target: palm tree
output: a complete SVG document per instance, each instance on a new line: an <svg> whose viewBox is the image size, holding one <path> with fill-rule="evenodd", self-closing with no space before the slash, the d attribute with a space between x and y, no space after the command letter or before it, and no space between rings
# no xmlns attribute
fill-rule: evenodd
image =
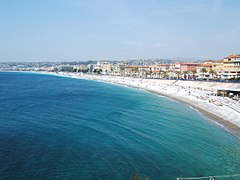
<svg viewBox="0 0 240 180"><path fill-rule="evenodd" d="M184 79L188 78L187 77L187 71L185 71L183 72L184 76Z"/></svg>
<svg viewBox="0 0 240 180"><path fill-rule="evenodd" d="M200 72L202 73L202 77L204 77L204 73L208 72L207 71L206 68L201 68Z"/></svg>
<svg viewBox="0 0 240 180"><path fill-rule="evenodd" d="M152 78L152 70L144 70L146 69L142 70L145 72L146 78Z"/></svg>
<svg viewBox="0 0 240 180"><path fill-rule="evenodd" d="M177 79L179 79L180 73L179 71L175 71L176 76L177 74Z"/></svg>
<svg viewBox="0 0 240 180"><path fill-rule="evenodd" d="M211 75L213 80L213 76L218 74L217 73L215 70L211 69L209 72Z"/></svg>
<svg viewBox="0 0 240 180"><path fill-rule="evenodd" d="M195 79L196 70L192 70L191 72L193 75L192 79L193 77Z"/></svg>
<svg viewBox="0 0 240 180"><path fill-rule="evenodd" d="M201 68L201 72L204 73L208 72L207 71L206 68Z"/></svg>
<svg viewBox="0 0 240 180"><path fill-rule="evenodd" d="M162 78L167 78L167 73L168 72L164 71L162 73Z"/></svg>

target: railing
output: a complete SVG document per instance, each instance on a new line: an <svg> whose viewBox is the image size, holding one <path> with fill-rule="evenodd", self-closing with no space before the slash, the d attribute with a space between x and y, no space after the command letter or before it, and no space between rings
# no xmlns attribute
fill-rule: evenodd
<svg viewBox="0 0 240 180"><path fill-rule="evenodd" d="M235 174L231 175L226 175L216 176L212 176L198 177L180 177L175 179L178 180L201 180L202 179L215 180L215 178L219 179L224 178L226 179L227 178L240 177L240 174Z"/></svg>

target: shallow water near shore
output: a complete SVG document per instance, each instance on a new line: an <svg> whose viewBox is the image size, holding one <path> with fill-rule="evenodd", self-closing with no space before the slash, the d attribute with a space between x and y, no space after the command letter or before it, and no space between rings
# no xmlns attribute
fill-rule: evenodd
<svg viewBox="0 0 240 180"><path fill-rule="evenodd" d="M200 176L234 174L240 173L240 139L204 117L186 105L140 90L128 88L100 82L45 75L18 73L0 73L0 159L0 179L131 179L136 174L142 177L149 177L149 179L174 179L180 176Z"/></svg>

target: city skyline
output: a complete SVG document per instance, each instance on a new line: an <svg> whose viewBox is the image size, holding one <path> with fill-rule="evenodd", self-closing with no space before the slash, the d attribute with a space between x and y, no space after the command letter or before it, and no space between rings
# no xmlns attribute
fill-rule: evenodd
<svg viewBox="0 0 240 180"><path fill-rule="evenodd" d="M170 1L156 0L146 1L142 0L138 1L115 1L107 0L101 1L93 0L89 1L63 0L59 1L55 0L31 1L26 0L22 1L10 0L12 1L1 2L0 10L0 20L1 24L0 35L1 39L0 52L0 62L15 61L49 61L98 60L102 59L111 60L120 60L144 58L193 59L220 59L226 55L239 53L240 39L238 35L240 32L240 24L238 20L240 16L240 2L232 0L228 1L220 0L208 0L194 1L186 0L178 1L174 0Z"/></svg>

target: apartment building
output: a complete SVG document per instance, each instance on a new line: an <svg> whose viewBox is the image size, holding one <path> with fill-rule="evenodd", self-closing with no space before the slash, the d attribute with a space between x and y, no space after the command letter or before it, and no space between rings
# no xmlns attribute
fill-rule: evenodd
<svg viewBox="0 0 240 180"><path fill-rule="evenodd" d="M226 57L224 57L223 64L224 69L223 70L223 78L227 79L231 79L240 78L240 54L232 54L234 55L230 55Z"/></svg>
<svg viewBox="0 0 240 180"><path fill-rule="evenodd" d="M206 62L205 62L201 64L197 65L196 70L196 71L198 78L203 79L213 78L213 73L211 73L212 71L212 62L210 61Z"/></svg>
<svg viewBox="0 0 240 180"><path fill-rule="evenodd" d="M212 62L212 70L216 72L216 77L220 79L221 77L222 79L224 69L223 60L216 60Z"/></svg>

